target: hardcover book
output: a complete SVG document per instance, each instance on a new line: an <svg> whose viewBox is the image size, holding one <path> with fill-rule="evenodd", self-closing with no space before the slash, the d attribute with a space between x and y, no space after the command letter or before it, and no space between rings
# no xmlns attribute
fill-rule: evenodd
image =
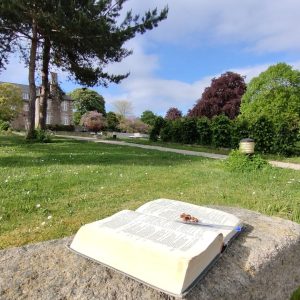
<svg viewBox="0 0 300 300"><path fill-rule="evenodd" d="M234 215L218 210L174 200L164 199L159 199L148 202L134 211L124 210L104 219L82 226L75 236L70 246L71 249L78 253L126 274L153 287L175 296L182 296L219 256L222 250L234 237L241 229L241 221Z"/></svg>

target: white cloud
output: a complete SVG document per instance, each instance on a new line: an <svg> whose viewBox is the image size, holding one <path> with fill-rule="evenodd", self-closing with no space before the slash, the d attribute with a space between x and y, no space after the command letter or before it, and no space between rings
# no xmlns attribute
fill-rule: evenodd
<svg viewBox="0 0 300 300"><path fill-rule="evenodd" d="M145 76L140 78L136 76L128 78L120 86L122 93L119 95L113 95L108 94L104 95L107 102L109 104L116 100L122 99L132 102L135 115L138 116L144 111L148 109L163 116L170 107L176 107L185 114L195 104L196 100L200 98L205 88L206 87L210 86L212 78L217 77L229 70L225 70L218 74L212 74L191 83L175 80L168 80L160 78L156 78L155 75L150 73ZM278 62L270 62L270 63L245 67L241 68L231 69L230 71L236 72L246 77L246 82L249 82L253 77L257 76L271 65ZM294 67L294 68L300 70L300 61L296 61L288 63Z"/></svg>
<svg viewBox="0 0 300 300"><path fill-rule="evenodd" d="M261 52L273 52L286 50L291 51L296 51L300 49L300 39L298 38L300 34L299 18L300 2L297 0L288 0L284 1L278 0L218 0L212 1L208 0L196 1L192 0L178 1L169 1L165 0L149 1L132 0L127 4L135 11L141 13L146 10L157 6L160 9L169 4L169 11L168 18L159 24L158 28L147 34L147 38L161 42L170 42L183 45L200 46L204 43L211 43L215 44L228 43L245 43L245 48L248 49Z"/></svg>

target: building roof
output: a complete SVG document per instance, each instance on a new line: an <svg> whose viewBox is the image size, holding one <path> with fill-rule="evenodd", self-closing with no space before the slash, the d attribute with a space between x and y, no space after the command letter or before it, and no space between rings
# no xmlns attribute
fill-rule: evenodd
<svg viewBox="0 0 300 300"><path fill-rule="evenodd" d="M22 93L28 93L29 95L29 85L15 83L7 82L1 82L0 80L0 84L5 83L7 83L15 85L21 89ZM72 101L72 98L68 95L64 94L66 95L63 95L63 99L67 101ZM37 96L40 96L40 89L39 85L36 89L37 93ZM28 101L30 99L23 99L24 101Z"/></svg>

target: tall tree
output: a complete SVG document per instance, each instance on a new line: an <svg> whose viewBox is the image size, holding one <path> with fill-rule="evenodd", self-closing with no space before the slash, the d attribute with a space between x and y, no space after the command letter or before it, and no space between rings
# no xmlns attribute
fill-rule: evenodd
<svg viewBox="0 0 300 300"><path fill-rule="evenodd" d="M44 52L42 56L46 58L43 67L44 76L42 91L43 99L47 99L47 77L47 60L60 67L67 72L78 82L84 85L91 86L98 84L106 86L110 82L119 82L129 74L114 75L108 74L104 69L109 63L118 62L132 53L123 47L124 43L139 33L143 33L156 27L160 21L167 17L167 8L158 13L156 9L147 12L141 19L139 15L133 16L129 11L124 19L120 21L120 14L124 4L127 0L114 1L110 0L69 1L49 0L38 1L14 0L2 0L0 12L0 23L4 20L6 30L3 37L6 47L5 53L11 51L13 43L9 34L18 33L21 25L26 27L29 33L28 37L33 42L31 47L32 53L29 65L33 67L34 50L38 44L44 42L42 46ZM7 62L7 54L1 56L1 63ZM46 105L42 104L42 114L45 114ZM33 99L34 93L32 88L29 97ZM32 81L32 68L30 68L30 81ZM19 38L17 44L22 45ZM18 17L18 23L14 20ZM39 122L43 127L43 121ZM34 110L31 106L32 111L34 116ZM26 6L27 2L31 5ZM50 51L48 46L50 43Z"/></svg>
<svg viewBox="0 0 300 300"><path fill-rule="evenodd" d="M188 116L193 117L200 117L205 116L211 119L213 116L224 114L230 118L230 119L234 119L239 113L240 105L242 96L246 90L246 85L244 79L241 75L233 72L226 72L219 77L212 79L211 86L206 88L203 93L201 98L197 102L193 108L188 112Z"/></svg>

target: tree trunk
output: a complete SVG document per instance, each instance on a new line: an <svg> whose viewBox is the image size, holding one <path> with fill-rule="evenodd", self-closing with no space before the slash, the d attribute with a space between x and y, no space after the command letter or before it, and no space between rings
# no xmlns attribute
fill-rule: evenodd
<svg viewBox="0 0 300 300"><path fill-rule="evenodd" d="M49 79L48 75L49 73L50 51L50 46L51 46L49 38L45 38L44 43L43 53L42 60L42 75L41 73L42 79L41 92L39 104L38 128L45 130L46 128L47 106L47 102L49 94Z"/></svg>
<svg viewBox="0 0 300 300"><path fill-rule="evenodd" d="M31 45L29 63L29 77L28 75L29 83L29 115L28 120L29 124L26 139L33 139L34 137L35 121L35 109L36 95L35 74L36 64L37 46L38 42L37 35L37 25L35 21L36 20L33 20L32 27L32 34Z"/></svg>

